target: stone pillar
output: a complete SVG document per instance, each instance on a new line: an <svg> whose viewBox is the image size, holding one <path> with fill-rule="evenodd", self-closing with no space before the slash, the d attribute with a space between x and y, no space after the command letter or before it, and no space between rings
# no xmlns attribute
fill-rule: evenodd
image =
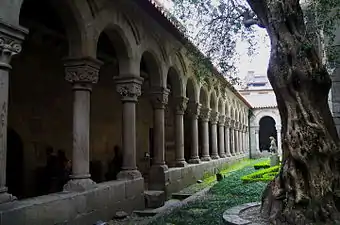
<svg viewBox="0 0 340 225"><path fill-rule="evenodd" d="M165 118L164 113L165 107L168 103L168 101L169 89L168 89L160 87L158 88L153 88L150 93L150 97L151 101L154 111L153 115L154 137L154 147L155 149L152 164L154 166L160 166L164 167L165 170L167 170L167 166L165 164Z"/></svg>
<svg viewBox="0 0 340 225"><path fill-rule="evenodd" d="M256 142L255 149L258 154L260 152L259 143L259 126L256 126L255 129L255 144Z"/></svg>
<svg viewBox="0 0 340 225"><path fill-rule="evenodd" d="M201 123L202 129L202 155L201 160L204 161L210 161L211 159L209 153L209 121L211 110L212 109L207 108L203 108L200 112Z"/></svg>
<svg viewBox="0 0 340 225"><path fill-rule="evenodd" d="M99 61L89 57L82 58L69 58L64 60L65 74L65 79L72 84L73 94L74 92L73 111L73 139L72 162L72 175L70 175L71 180L64 186L64 190L71 191L82 191L93 188L96 184L89 178L91 177L89 168L90 158L89 154L90 144L90 107L91 103L90 100L92 88L92 85L98 82L100 66L103 64Z"/></svg>
<svg viewBox="0 0 340 225"><path fill-rule="evenodd" d="M218 125L219 129L219 156L222 158L226 158L226 154L225 137L225 115L220 115L219 117L219 121Z"/></svg>
<svg viewBox="0 0 340 225"><path fill-rule="evenodd" d="M12 68L10 63L12 56L17 54L21 52L21 44L24 39L25 35L27 34L27 30L19 29L0 22L0 203L4 203L16 200L16 197L8 193L8 189L6 186L6 168L7 146L7 129L8 107L9 83L9 73Z"/></svg>
<svg viewBox="0 0 340 225"><path fill-rule="evenodd" d="M187 164L185 160L184 153L184 114L187 107L187 104L189 99L185 97L177 97L176 99L175 114L175 160L175 166L178 167L185 167Z"/></svg>
<svg viewBox="0 0 340 225"><path fill-rule="evenodd" d="M278 126L276 127L277 131L277 141L278 153L281 157L282 155L282 142L281 138L282 140L281 135L281 126Z"/></svg>
<svg viewBox="0 0 340 225"><path fill-rule="evenodd" d="M232 119L230 122L230 149L232 156L235 156L236 155L235 144L234 145L235 141L235 133L234 129L235 125L235 121Z"/></svg>
<svg viewBox="0 0 340 225"><path fill-rule="evenodd" d="M219 159L218 150L218 139L217 130L217 126L219 115L219 113L217 112L212 112L210 122L211 120L211 141L212 139L211 145L212 143L211 150L211 158L214 159Z"/></svg>
<svg viewBox="0 0 340 225"><path fill-rule="evenodd" d="M122 170L118 173L117 177L119 180L126 179L136 179L142 177L141 173L137 170L136 161L136 105L138 98L141 94L141 85L143 81L143 78L136 76L120 76L115 78L117 92L121 95L122 105L123 103L122 128L122 137L123 157Z"/></svg>
<svg viewBox="0 0 340 225"><path fill-rule="evenodd" d="M339 137L340 133L340 65L336 65L336 67L333 72L331 76L332 80L332 87L331 92L332 98L331 96L332 104L332 110L333 118L338 134Z"/></svg>
<svg viewBox="0 0 340 225"><path fill-rule="evenodd" d="M238 133L238 123L239 122L235 121L234 132L234 151L235 155L238 155L239 153L239 149L238 142L239 144Z"/></svg>
<svg viewBox="0 0 340 225"><path fill-rule="evenodd" d="M198 119L200 112L201 104L193 102L190 102L188 106L188 113L191 119L191 156L189 162L190 163L192 164L196 164L200 163L199 154L199 144L198 137L199 139L198 126Z"/></svg>
<svg viewBox="0 0 340 225"><path fill-rule="evenodd" d="M231 156L230 141L231 143L230 136L230 118L226 118L225 123L225 147L226 157L231 157L232 155Z"/></svg>

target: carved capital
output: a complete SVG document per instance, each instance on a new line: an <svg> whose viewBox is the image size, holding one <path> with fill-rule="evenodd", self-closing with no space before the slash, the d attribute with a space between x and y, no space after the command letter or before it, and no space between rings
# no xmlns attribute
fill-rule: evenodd
<svg viewBox="0 0 340 225"><path fill-rule="evenodd" d="M235 127L235 121L236 120L232 119L230 121L230 127L234 129Z"/></svg>
<svg viewBox="0 0 340 225"><path fill-rule="evenodd" d="M222 127L223 126L225 125L226 117L225 115L219 115L219 123Z"/></svg>
<svg viewBox="0 0 340 225"><path fill-rule="evenodd" d="M207 108L202 108L200 111L200 117L202 121L207 122L209 121L211 113L211 109Z"/></svg>
<svg viewBox="0 0 340 225"><path fill-rule="evenodd" d="M229 117L226 117L225 120L225 125L226 127L230 127L230 123L231 121Z"/></svg>
<svg viewBox="0 0 340 225"><path fill-rule="evenodd" d="M26 29L14 27L1 21L0 22L0 68L3 67L10 69L11 67L9 64L12 57L12 56L17 54L21 52L22 48L22 40L23 42L25 36L28 32Z"/></svg>
<svg viewBox="0 0 340 225"><path fill-rule="evenodd" d="M175 104L176 114L184 114L184 112L185 112L187 108L187 104L189 100L187 97L180 96L175 98Z"/></svg>
<svg viewBox="0 0 340 225"><path fill-rule="evenodd" d="M210 120L211 124L215 125L216 124L217 124L219 117L219 112L213 111L211 114Z"/></svg>
<svg viewBox="0 0 340 225"><path fill-rule="evenodd" d="M236 120L234 126L235 130L237 130L238 131L240 127L239 128L240 123L237 121Z"/></svg>
<svg viewBox="0 0 340 225"><path fill-rule="evenodd" d="M188 114L192 117L195 117L197 120L199 115L200 115L201 105L200 103L194 102L189 102L187 112L188 110Z"/></svg>
<svg viewBox="0 0 340 225"><path fill-rule="evenodd" d="M159 88L153 88L149 93L150 99L152 104L155 109L159 109L163 108L163 110L168 103L168 98L170 91L169 89L161 87L157 87Z"/></svg>
<svg viewBox="0 0 340 225"><path fill-rule="evenodd" d="M99 78L99 72L100 68L103 63L100 61L96 59L89 57L84 57L82 58L68 58L64 59L65 77L65 78L68 82L75 83L97 83Z"/></svg>
<svg viewBox="0 0 340 225"><path fill-rule="evenodd" d="M141 94L141 87L143 80L143 78L134 76L130 77L121 76L119 77L115 77L114 79L116 83L116 91L121 95L122 99L122 101L131 101L135 102L138 101L138 98Z"/></svg>

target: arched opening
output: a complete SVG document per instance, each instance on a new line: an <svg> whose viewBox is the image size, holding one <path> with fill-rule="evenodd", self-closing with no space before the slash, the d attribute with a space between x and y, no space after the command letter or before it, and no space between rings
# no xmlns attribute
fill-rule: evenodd
<svg viewBox="0 0 340 225"><path fill-rule="evenodd" d="M158 149L155 149L154 142L154 126L153 117L154 113L152 104L149 93L155 86L158 87L160 86L160 73L158 64L153 54L147 51L143 53L140 64L140 76L144 78L142 89L142 95L139 99L137 106L137 144L138 148L136 158L137 156L137 166L144 178L146 185L149 181L149 172L152 165L152 160L154 157L154 152Z"/></svg>
<svg viewBox="0 0 340 225"><path fill-rule="evenodd" d="M277 133L275 125L276 125L275 121L272 117L268 116L265 116L261 118L259 124L259 147L260 151L267 150L265 151L269 151L270 145L270 141L269 137L272 136L274 137L277 142Z"/></svg>
<svg viewBox="0 0 340 225"><path fill-rule="evenodd" d="M188 114L188 110L189 111L187 108L185 115L184 116L184 136L185 136L184 140L185 152L184 151L185 160L187 161L191 158L192 144L192 137L191 115ZM188 79L186 87L186 96L189 100L188 101L188 107L195 107L193 106L196 102L197 103L195 87L194 81L192 79Z"/></svg>
<svg viewBox="0 0 340 225"><path fill-rule="evenodd" d="M167 87L170 91L169 98L169 103L167 109L166 107L165 118L166 123L165 130L165 136L166 150L165 154L166 162L169 166L175 166L174 164L176 155L175 142L176 136L175 115L176 117L175 112L176 108L179 103L179 100L182 95L181 88L180 76L178 72L175 68L171 67L170 68L167 75Z"/></svg>
<svg viewBox="0 0 340 225"><path fill-rule="evenodd" d="M117 176L121 169L123 157L122 138L122 108L121 97L117 92L113 78L120 75L119 61L125 58L127 54L124 48L124 42L120 34L116 31L114 26L110 26L103 30L98 39L97 46L97 59L103 62L99 72L99 82L93 86L91 97L90 132L90 173L93 180L98 183L117 179Z"/></svg>
<svg viewBox="0 0 340 225"><path fill-rule="evenodd" d="M64 68L62 59L68 54L68 39L66 29L63 23L64 19L55 6L50 1L36 0L25 0L22 5L19 19L20 25L29 29L29 33L24 42L22 52L14 57L11 64L13 68L10 74L10 85L8 119L9 132L8 137L7 179L9 187L9 192L13 192L19 199L61 191L68 178L70 171L68 160L72 157L72 90L70 86L64 79ZM49 161L50 157L54 159L53 169ZM11 149L19 154L14 157Z"/></svg>

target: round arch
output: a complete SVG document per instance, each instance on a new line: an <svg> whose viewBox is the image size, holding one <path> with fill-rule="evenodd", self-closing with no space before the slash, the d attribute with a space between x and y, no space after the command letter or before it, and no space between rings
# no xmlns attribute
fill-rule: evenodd
<svg viewBox="0 0 340 225"><path fill-rule="evenodd" d="M172 95L175 97L184 96L183 91L182 85L182 81L179 72L174 67L170 67L167 74L166 85L167 83L167 88L171 90Z"/></svg>
<svg viewBox="0 0 340 225"><path fill-rule="evenodd" d="M218 109L217 99L216 92L213 90L210 95L210 107L212 110L213 111L217 111Z"/></svg>
<svg viewBox="0 0 340 225"><path fill-rule="evenodd" d="M276 141L277 139L277 133L275 120L272 117L268 116L263 116L259 121L259 147L260 151L264 151L265 150L269 151L270 145L270 139L269 139L271 136L275 138Z"/></svg>
<svg viewBox="0 0 340 225"><path fill-rule="evenodd" d="M202 106L204 108L208 108L209 104L208 106L208 94L207 90L203 87L201 87L199 97L199 102Z"/></svg>
<svg viewBox="0 0 340 225"><path fill-rule="evenodd" d="M146 51L142 54L142 55L140 63L140 76L144 78L143 85L147 85L150 87L161 87L162 81L162 73L158 62L155 56L152 52Z"/></svg>
<svg viewBox="0 0 340 225"><path fill-rule="evenodd" d="M191 102L198 102L197 94L198 96L197 90L197 86L193 78L189 78L187 79L186 88L186 97L189 98L190 103Z"/></svg>

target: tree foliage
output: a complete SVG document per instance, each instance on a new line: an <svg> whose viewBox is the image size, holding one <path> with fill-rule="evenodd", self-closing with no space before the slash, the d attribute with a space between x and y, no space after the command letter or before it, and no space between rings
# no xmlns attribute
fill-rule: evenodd
<svg viewBox="0 0 340 225"><path fill-rule="evenodd" d="M171 0L175 4L171 9L171 14L179 20L181 30L198 49L189 45L189 52L192 58L193 63L193 67L199 77L206 76L209 72L211 66L209 60L233 83L237 82L238 78L234 75L237 70L235 64L239 58L236 48L237 40L242 40L248 42L248 55L256 54L257 44L264 44L256 35L254 24L261 25L257 23L257 18L245 0ZM308 36L314 39L314 43L318 45L322 45L328 57L330 65L334 65L339 57L339 43L334 43L334 29L340 20L340 10L335 10L340 7L340 0L309 0L308 4L304 2L303 7L305 11L306 23L308 23ZM327 37L327 42L324 42L323 34Z"/></svg>

